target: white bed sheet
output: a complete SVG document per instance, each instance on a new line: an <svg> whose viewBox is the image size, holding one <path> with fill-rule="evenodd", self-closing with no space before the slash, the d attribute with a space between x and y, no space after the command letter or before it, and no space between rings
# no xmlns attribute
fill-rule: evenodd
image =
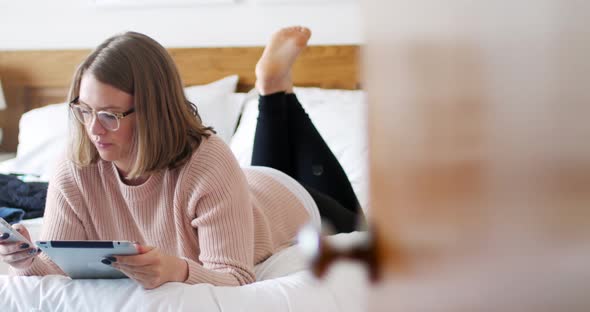
<svg viewBox="0 0 590 312"><path fill-rule="evenodd" d="M257 267L258 282L240 287L216 287L208 284L190 285L179 283L169 283L153 290L145 290L133 281L128 279L114 280L74 280L60 276L28 277L0 276L0 305L3 311L187 311L349 311L364 311L367 286L366 273L360 265L346 262L335 265L324 279L320 281L314 278L306 267L306 262L297 244L278 253ZM331 241L340 245L355 241L363 237L364 233L356 232L348 234L340 234L330 237Z"/></svg>

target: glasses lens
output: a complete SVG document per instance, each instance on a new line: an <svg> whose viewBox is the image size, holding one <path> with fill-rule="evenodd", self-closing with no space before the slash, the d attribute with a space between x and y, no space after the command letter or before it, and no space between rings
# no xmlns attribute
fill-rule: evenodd
<svg viewBox="0 0 590 312"><path fill-rule="evenodd" d="M90 111L78 106L71 106L73 114L78 121L84 124L88 123L91 119L91 115L92 115Z"/></svg>
<svg viewBox="0 0 590 312"><path fill-rule="evenodd" d="M110 130L117 130L119 127L119 122L117 117L107 112L99 112L98 115L98 119L102 126L107 129Z"/></svg>

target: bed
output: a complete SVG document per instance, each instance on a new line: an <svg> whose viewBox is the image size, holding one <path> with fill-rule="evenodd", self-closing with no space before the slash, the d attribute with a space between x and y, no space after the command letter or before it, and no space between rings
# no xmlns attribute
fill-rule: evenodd
<svg viewBox="0 0 590 312"><path fill-rule="evenodd" d="M257 283L239 287L216 287L204 284L191 286L178 283L169 283L157 289L146 291L130 280L73 280L59 276L33 277L14 277L6 275L6 266L0 263L0 303L12 311L87 310L116 311L137 310L154 311L167 310L176 311L201 309L205 311L356 311L364 309L363 292L366 288L366 278L362 268L352 262L336 265L326 279L319 281L313 277L300 247L296 244L280 252L256 267ZM81 50L62 51L0 51L0 75L9 109L0 112L0 127L4 129L4 139L0 151L16 153L15 158L0 162L0 173L28 173L28 179L48 181L55 161L65 150L67 133L67 106L64 102L68 84L75 67L89 51ZM367 191L368 186L365 94L360 88L358 68L359 46L314 46L306 49L294 67L295 92L318 129L343 166L366 213L369 205ZM169 49L180 69L187 96L196 103L205 123L213 126L231 148L239 162L244 166L249 165L257 116L257 94L251 91L255 80L253 68L263 48L199 48ZM362 238L363 231L347 234L331 235L328 239L337 244L345 245ZM23 220L31 232L34 240L38 236L43 218Z"/></svg>

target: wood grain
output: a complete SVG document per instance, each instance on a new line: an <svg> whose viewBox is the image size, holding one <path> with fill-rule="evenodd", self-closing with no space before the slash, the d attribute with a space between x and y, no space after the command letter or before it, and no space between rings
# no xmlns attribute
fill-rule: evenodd
<svg viewBox="0 0 590 312"><path fill-rule="evenodd" d="M4 132L4 139L0 147L0 152L15 152L18 142L18 123L22 114L31 109L54 103L60 103L65 101L70 82L77 65L92 51L88 50L42 50L38 51L0 51L0 74L8 108L0 113L0 127ZM168 50L178 66L184 85L205 84L232 74L238 74L240 78L238 88L238 92L246 92L253 88L255 81L254 69L257 61L262 53L264 47L230 47L226 48L172 48ZM357 89L361 87L359 69L360 46L353 45L308 47L298 59L293 70L294 83L298 86L311 86L336 89Z"/></svg>

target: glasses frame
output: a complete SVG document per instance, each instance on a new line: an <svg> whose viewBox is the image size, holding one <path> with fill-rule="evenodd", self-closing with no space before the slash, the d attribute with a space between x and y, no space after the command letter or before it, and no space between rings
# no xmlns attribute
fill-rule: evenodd
<svg viewBox="0 0 590 312"><path fill-rule="evenodd" d="M132 108L126 112L120 113L113 112L101 110L102 111L96 111L93 109L89 108L92 114L92 119L87 124L91 124L94 120L98 120L102 127L109 131L117 131L120 127L120 120L129 115L135 112L135 108ZM97 118L100 113L111 115L115 117L117 121L117 128L113 129L108 128ZM69 107L76 120L77 120L86 127L87 123L80 119L77 115L74 110L81 106L79 102L79 96L78 96L69 103Z"/></svg>

